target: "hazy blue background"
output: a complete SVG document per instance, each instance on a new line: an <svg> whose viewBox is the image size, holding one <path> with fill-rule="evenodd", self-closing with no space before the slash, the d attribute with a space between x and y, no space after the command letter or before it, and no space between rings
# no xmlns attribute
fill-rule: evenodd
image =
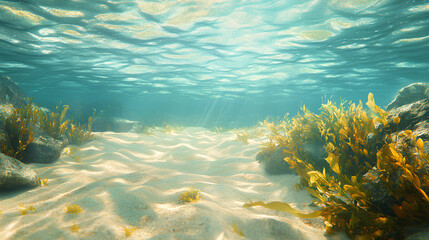
<svg viewBox="0 0 429 240"><path fill-rule="evenodd" d="M302 103L316 111L324 96L336 101L341 98L356 101L362 99L365 103L369 92L373 92L377 104L384 106L390 102L399 89L413 82L429 82L429 1L385 0L286 0L280 1L258 0L174 0L170 1L116 0L22 0L18 1L0 1L0 73L12 77L37 104L51 107L62 101L76 111L87 112L92 106L99 110L104 109L113 115L149 122L164 121L203 126L224 125L235 126L253 124L269 115L284 115L287 111L294 115Z"/></svg>

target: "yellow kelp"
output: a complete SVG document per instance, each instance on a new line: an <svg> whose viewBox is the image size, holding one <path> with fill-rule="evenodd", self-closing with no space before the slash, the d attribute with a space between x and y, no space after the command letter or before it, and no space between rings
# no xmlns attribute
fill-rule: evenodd
<svg viewBox="0 0 429 240"><path fill-rule="evenodd" d="M183 194L180 194L180 196L179 200L183 203L191 203L196 202L202 199L201 192L200 190L195 187L192 187L194 188L190 188L187 192L186 190Z"/></svg>
<svg viewBox="0 0 429 240"><path fill-rule="evenodd" d="M236 222L235 222L232 224L233 232L242 237L244 237L244 233L240 230L239 229Z"/></svg>
<svg viewBox="0 0 429 240"><path fill-rule="evenodd" d="M22 205L20 205L21 215L25 215L29 212L36 212L35 206L34 208L32 205L31 205L27 207L25 207Z"/></svg>
<svg viewBox="0 0 429 240"><path fill-rule="evenodd" d="M77 226L74 222L72 226L70 226L70 230L73 232L78 232L79 230L78 224Z"/></svg>
<svg viewBox="0 0 429 240"><path fill-rule="evenodd" d="M13 157L21 161L23 157L23 153L28 145L33 141L33 133L32 129L34 124L34 122L37 117L34 115L38 112L32 106L32 99L30 99L28 105L21 108L15 108L10 116L7 117L4 122L4 130L5 134L3 135L0 134L0 152L11 157Z"/></svg>
<svg viewBox="0 0 429 240"><path fill-rule="evenodd" d="M245 207L260 206L271 209L288 212L301 218L322 216L325 220L326 233L345 231L352 237L387 239L399 236L400 226L412 223L426 223L429 219L429 198L424 189L429 189L429 156L424 151L424 142L410 130L393 133L401 119L397 116L388 127L387 119L388 113L375 104L374 97L370 92L367 104L371 112L364 110L361 102L357 105L350 102L343 102L338 106L330 101L322 105L320 114L314 114L304 107L292 120L285 120L282 126L267 122L263 123L271 132L268 143L261 150L271 152L278 148L285 149L285 160L301 177L301 187L305 187L309 193L315 197L314 203L321 207L321 211L305 214L295 210L285 203L276 202L268 203L260 202L245 204ZM392 204L381 207L372 194L384 194L383 198L394 199ZM368 184L377 187L376 190L368 188ZM374 175L369 175L370 170Z"/></svg>
<svg viewBox="0 0 429 240"><path fill-rule="evenodd" d="M41 128L43 129L45 133L49 134L53 138L57 139L61 138L63 134L64 134L68 127L69 121L65 119L68 109L69 111L69 107L70 106L66 105L62 106L60 104L56 106L56 112L44 112L40 110L38 114L39 114L38 119L40 123Z"/></svg>
<svg viewBox="0 0 429 240"><path fill-rule="evenodd" d="M73 205L69 205L65 208L65 212L69 214L78 214L82 212L82 208L78 205L74 204Z"/></svg>
<svg viewBox="0 0 429 240"><path fill-rule="evenodd" d="M137 228L128 228L124 226L122 226L123 229L126 237L130 237L135 230L137 230Z"/></svg>

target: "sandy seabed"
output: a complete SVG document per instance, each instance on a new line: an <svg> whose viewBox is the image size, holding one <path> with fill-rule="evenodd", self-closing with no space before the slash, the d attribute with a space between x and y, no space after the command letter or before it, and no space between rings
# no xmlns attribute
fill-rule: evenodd
<svg viewBox="0 0 429 240"><path fill-rule="evenodd" d="M325 239L322 218L303 220L286 213L257 207L246 209L242 205L251 201L283 201L300 210L309 212L316 209L306 206L313 201L306 191L295 190L294 185L299 182L298 176L293 174L274 176L266 175L254 158L260 149L261 139L251 139L248 144L236 141L236 136L233 132L218 133L202 128L186 128L170 134L158 132L151 135L106 132L97 133L94 140L74 150L72 154L66 150L58 161L52 164L30 164L40 178L48 178L48 185L21 192L2 193L0 197L0 239L179 239L312 239ZM203 199L195 203L184 204L179 201L180 195L191 187L196 187L201 190ZM65 212L66 206L77 204L83 209L80 214L69 214ZM328 239L347 239L343 236L328 236ZM22 215L22 208L28 208L27 214ZM34 207L35 211L31 211L30 206Z"/></svg>

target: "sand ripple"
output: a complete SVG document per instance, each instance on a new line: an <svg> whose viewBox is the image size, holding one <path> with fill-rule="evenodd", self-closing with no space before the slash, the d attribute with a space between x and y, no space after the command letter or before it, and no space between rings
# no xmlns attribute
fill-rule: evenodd
<svg viewBox="0 0 429 240"><path fill-rule="evenodd" d="M39 176L48 179L48 186L36 188L29 191L8 193L0 196L0 235L2 239L214 239L326 239L320 219L304 221L290 215L260 208L244 209L241 205L252 200L275 201L285 201L302 210L312 210L307 206L313 199L304 191L293 190L293 185L299 181L296 175L267 176L263 173L254 158L259 149L259 142L251 140L249 145L236 141L233 133L214 133L202 128L188 128L173 134L158 133L149 136L136 134L104 132L93 141L73 152L74 156L66 153L53 165L31 164ZM189 188L195 186L202 191L203 199L197 203L184 205L179 202L179 195ZM82 207L83 211L75 215L65 213L64 209L70 204L76 204ZM28 207L32 205L37 210L21 216L20 207ZM232 230L234 222L245 237L241 237ZM126 237L124 227L131 230L131 236ZM71 230L72 225L77 225L79 230L75 232Z"/></svg>

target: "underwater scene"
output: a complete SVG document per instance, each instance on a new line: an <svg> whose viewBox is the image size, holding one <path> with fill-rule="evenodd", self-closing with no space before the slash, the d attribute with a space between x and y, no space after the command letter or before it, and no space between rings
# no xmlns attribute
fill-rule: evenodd
<svg viewBox="0 0 429 240"><path fill-rule="evenodd" d="M256 240L312 240L429 239L429 0L14 0L0 0L0 240L100 239L203 240L247 239Z"/></svg>

